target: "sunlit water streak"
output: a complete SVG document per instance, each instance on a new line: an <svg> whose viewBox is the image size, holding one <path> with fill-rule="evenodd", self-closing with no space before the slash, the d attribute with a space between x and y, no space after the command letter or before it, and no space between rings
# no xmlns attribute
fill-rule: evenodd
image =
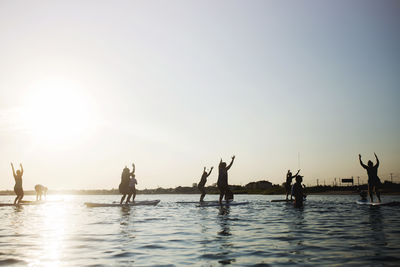
<svg viewBox="0 0 400 267"><path fill-rule="evenodd" d="M64 200L38 205L15 207L0 207L1 224L0 229L0 265L57 266L150 266L155 265L172 266L181 265L216 266L229 264L238 266L299 265L389 265L398 266L400 262L400 207L374 207L355 205L356 196L309 196L304 208L296 209L290 204L268 202L282 196L240 195L234 197L238 200L250 200L250 205L224 208L216 207L197 207L193 204L177 204L176 201L196 201L200 196L190 195L138 195L137 200L162 199L158 206L141 206L126 208L117 207L101 208L86 208L83 202L111 202L119 199L119 196L50 196L50 198ZM0 202L11 202L14 197L2 196ZM383 200L400 200L400 196L385 196ZM214 195L207 195L208 200L218 198Z"/></svg>

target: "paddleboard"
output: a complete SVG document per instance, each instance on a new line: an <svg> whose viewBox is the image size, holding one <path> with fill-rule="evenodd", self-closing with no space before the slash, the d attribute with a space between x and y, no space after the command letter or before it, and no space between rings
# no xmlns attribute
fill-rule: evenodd
<svg viewBox="0 0 400 267"><path fill-rule="evenodd" d="M124 204L114 203L93 203L89 202L83 203L88 207L125 207L132 206L149 205L153 205L153 206L157 205L160 201L161 200L151 200L147 201L136 201L128 204L122 203Z"/></svg>
<svg viewBox="0 0 400 267"><path fill-rule="evenodd" d="M383 203L384 202L373 202L357 200L356 203L362 205L379 206L399 206L400 204L400 202L395 201Z"/></svg>
<svg viewBox="0 0 400 267"><path fill-rule="evenodd" d="M218 201L202 201L204 202L196 201L178 201L175 203L180 204L205 204L218 203Z"/></svg>
<svg viewBox="0 0 400 267"><path fill-rule="evenodd" d="M196 207L207 207L224 206L231 206L246 205L250 203L248 202L224 202L220 203L218 202L214 202L212 203L207 203L196 205Z"/></svg>
<svg viewBox="0 0 400 267"><path fill-rule="evenodd" d="M16 206L25 205L23 206L28 205L36 205L43 204L46 202L40 201L33 201L31 202L23 202L18 204L8 203L0 203L0 207L3 206Z"/></svg>

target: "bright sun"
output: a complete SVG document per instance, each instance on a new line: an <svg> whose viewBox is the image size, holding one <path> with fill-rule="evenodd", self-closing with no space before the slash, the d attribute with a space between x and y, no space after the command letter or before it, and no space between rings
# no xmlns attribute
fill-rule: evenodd
<svg viewBox="0 0 400 267"><path fill-rule="evenodd" d="M24 123L28 131L35 139L41 143L46 143L52 145L68 145L84 136L93 124L92 117L92 102L90 98L83 93L83 89L74 84L63 82L56 82L45 82L31 89L29 94L26 98L26 102L23 108L24 112Z"/></svg>

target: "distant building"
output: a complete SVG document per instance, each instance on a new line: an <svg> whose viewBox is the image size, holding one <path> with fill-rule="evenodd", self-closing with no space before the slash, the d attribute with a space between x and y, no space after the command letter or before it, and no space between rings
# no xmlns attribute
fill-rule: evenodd
<svg viewBox="0 0 400 267"><path fill-rule="evenodd" d="M272 183L268 181L263 180L261 181L254 182L248 183L245 187L245 188L250 189L259 189L263 190L272 188Z"/></svg>

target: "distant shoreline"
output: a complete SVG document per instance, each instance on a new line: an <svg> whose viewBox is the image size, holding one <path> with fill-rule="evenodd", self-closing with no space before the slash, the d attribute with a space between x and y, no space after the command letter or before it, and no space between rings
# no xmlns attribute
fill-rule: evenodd
<svg viewBox="0 0 400 267"><path fill-rule="evenodd" d="M118 193L113 192L107 193L98 192L98 190L94 190L90 192L83 192L77 191L73 192L69 191L57 191L49 192L48 195L113 195L117 196L122 194ZM353 191L328 191L324 192L307 193L307 195L357 195L360 193ZM200 195L200 193L143 193L140 192L136 195ZM273 193L269 194L263 193L234 193L237 195L266 195L285 196L285 193ZM15 192L6 190L8 191L0 191L0 196L15 196ZM384 195L400 195L400 192L380 192ZM37 194L34 192L27 191L24 196L34 196ZM209 193L206 195L218 195L218 193ZM84 191L90 191L89 189Z"/></svg>
<svg viewBox="0 0 400 267"><path fill-rule="evenodd" d="M229 186L232 192L237 195L239 194L270 195L285 195L285 190L283 186L279 185L274 185L267 181L259 181L250 183L245 186L237 185L231 185ZM361 185L343 186L314 186L305 188L306 195L348 195L359 194L360 190L367 192L368 188L366 184ZM175 188L168 188L146 189L137 190L137 194L189 194L200 195L199 189L197 187L197 183L192 186L179 186ZM72 190L49 190L47 195L120 195L119 190L114 188L112 189ZM385 181L382 185L380 190L382 194L391 195L400 195L400 184ZM212 195L220 194L218 188L214 185L205 187L207 194ZM0 195L15 195L14 190L1 190ZM25 195L36 195L35 190L24 190Z"/></svg>

